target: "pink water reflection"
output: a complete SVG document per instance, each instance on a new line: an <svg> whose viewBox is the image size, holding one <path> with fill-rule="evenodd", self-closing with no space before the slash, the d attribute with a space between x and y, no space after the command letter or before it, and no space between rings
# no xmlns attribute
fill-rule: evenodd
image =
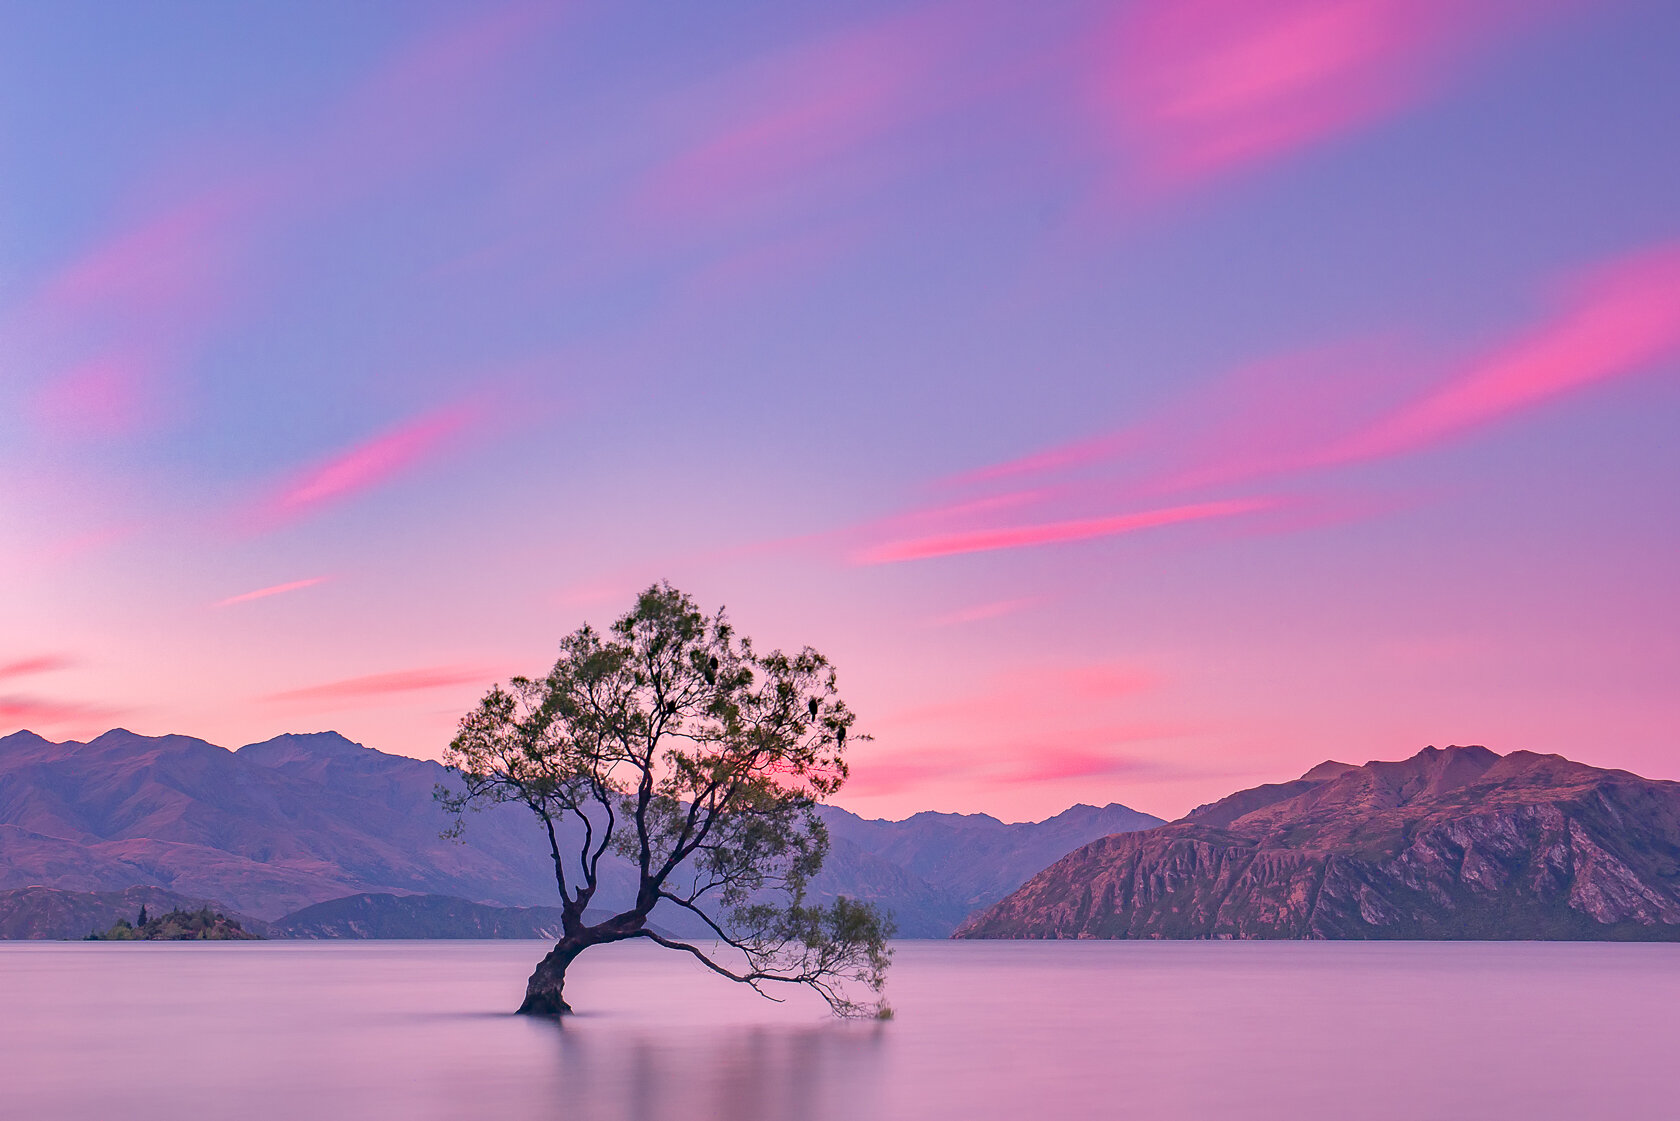
<svg viewBox="0 0 1680 1121"><path fill-rule="evenodd" d="M508 943L266 943L220 946L0 945L0 1072L7 1115L40 1119L177 1118L186 1104L237 1117L670 1119L1065 1118L1526 1119L1672 1116L1671 1059L1679 1042L1680 946L1583 944L901 943L890 992L899 1015L892 1023L836 1024L814 1000L770 1005L654 947L615 947L584 961L568 990L583 1013L561 1025L507 1015L539 947Z"/></svg>

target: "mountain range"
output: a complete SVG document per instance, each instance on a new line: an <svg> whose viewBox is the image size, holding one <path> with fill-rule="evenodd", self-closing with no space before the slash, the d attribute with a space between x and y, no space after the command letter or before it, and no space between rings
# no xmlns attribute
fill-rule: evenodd
<svg viewBox="0 0 1680 1121"><path fill-rule="evenodd" d="M135 921L142 906L155 916L172 911L195 911L208 905L214 911L220 907L213 901L187 897L157 887L136 886L117 892L79 892L41 886L33 886L0 891L0 940L43 939L75 939L107 930L119 920ZM267 924L243 915L229 915L245 929L258 934L266 933Z"/></svg>
<svg viewBox="0 0 1680 1121"><path fill-rule="evenodd" d="M1502 756L1480 746L1425 749L1407 760L1354 765L1328 760L1295 780L1243 790L1164 826L1097 839L1051 864L1005 898L963 922L958 938L1192 938L1680 940L1680 785L1521 750Z"/></svg>
<svg viewBox="0 0 1680 1121"><path fill-rule="evenodd" d="M449 821L432 794L452 777L437 763L378 752L331 732L283 736L231 750L187 736L146 737L118 728L87 742L54 743L27 731L0 738L0 889L42 886L82 894L122 893L138 885L254 918L255 930L312 906L356 896L448 896L449 905L382 904L378 915L349 904L314 920L338 930L361 929L536 929L544 917L490 916L462 908L545 908L556 900L551 867L540 827L524 807L501 804L470 815L460 843L439 837ZM944 937L973 909L995 902L1048 862L1100 836L1160 824L1160 820L1119 805L1075 807L1044 822L1007 824L984 815L922 813L901 822L866 820L834 806L820 808L833 840L828 862L810 890L819 901L841 895L869 900L893 912L902 937ZM632 868L604 860L598 905L615 909L633 897ZM679 936L700 933L690 915L656 911L654 923Z"/></svg>

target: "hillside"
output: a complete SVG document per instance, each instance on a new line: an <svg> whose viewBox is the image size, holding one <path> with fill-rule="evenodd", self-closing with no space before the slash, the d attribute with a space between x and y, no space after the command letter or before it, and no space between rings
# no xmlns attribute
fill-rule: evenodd
<svg viewBox="0 0 1680 1121"><path fill-rule="evenodd" d="M855 846L930 884L938 884L959 919L975 909L997 901L1053 861L1096 838L1161 825L1163 820L1117 804L1100 807L1077 805L1042 822L1006 823L988 815L921 812L901 821L862 818L836 807L823 807L821 814L838 849L842 844Z"/></svg>
<svg viewBox="0 0 1680 1121"><path fill-rule="evenodd" d="M113 892L144 884L269 920L324 902L362 894L450 896L496 907L547 906L556 899L541 828L523 807L503 805L470 815L461 843L439 838L449 820L433 799L433 789L452 778L438 763L378 752L331 732L281 736L232 751L185 736L144 737L119 728L87 742L53 743L26 731L0 738L0 889L38 885L78 892ZM834 837L830 859L811 889L818 900L842 895L869 900L893 911L903 937L945 937L975 905L992 902L1055 858L1112 830L1156 821L1121 806L1076 808L1046 822L1007 824L979 815L920 814L904 822L867 821L833 807L822 809ZM617 908L633 898L633 869L611 857L603 863L599 907ZM664 928L684 936L703 933L692 916L660 910L653 917Z"/></svg>
<svg viewBox="0 0 1680 1121"><path fill-rule="evenodd" d="M313 905L271 923L271 937L298 939L557 939L561 929L561 909L557 907L510 908L495 907L446 896L428 895L400 896L382 893L364 893Z"/></svg>
<svg viewBox="0 0 1680 1121"><path fill-rule="evenodd" d="M1054 863L999 903L965 921L957 938L1307 938L1680 940L1680 785L1522 751L1501 756L1482 747L1430 748L1403 762L1325 763L1293 781L1245 790L1156 829L1098 839Z"/></svg>
<svg viewBox="0 0 1680 1121"><path fill-rule="evenodd" d="M38 886L0 891L0 940L78 940L93 932L105 932L120 921L135 921L142 906L152 914L161 915L174 911L191 912L207 907L227 913L225 908L211 900L187 897L155 887L132 887L120 892L86 893ZM229 914L244 929L258 935L267 934L267 924L241 915Z"/></svg>
<svg viewBox="0 0 1680 1121"><path fill-rule="evenodd" d="M463 845L438 837L447 820L432 799L432 788L449 777L439 764L375 752L333 734L285 736L233 752L187 736L144 737L119 729L84 743L53 744L25 731L0 739L0 888L38 884L82 891L110 891L149 883L269 919L315 902L373 889L452 894L518 906L550 900L551 871L532 824L508 806L476 815Z"/></svg>

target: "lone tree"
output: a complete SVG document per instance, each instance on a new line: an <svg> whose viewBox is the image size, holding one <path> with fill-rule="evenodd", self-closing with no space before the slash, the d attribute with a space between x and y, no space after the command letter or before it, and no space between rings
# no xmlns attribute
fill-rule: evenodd
<svg viewBox="0 0 1680 1121"><path fill-rule="evenodd" d="M841 897L828 907L805 903L805 889L824 861L829 840L814 806L840 788L848 775L843 753L854 715L838 697L832 665L817 651L758 654L721 611L707 617L688 596L663 583L647 589L606 634L585 626L563 639L554 668L542 680L517 677L493 689L462 720L444 760L462 778L460 788L438 791L460 834L464 810L498 802L523 802L544 826L562 905L562 937L531 975L520 1013L567 1014L564 986L568 966L589 947L639 938L691 955L712 971L770 996L781 985L804 985L818 992L839 1015L886 1014L879 998L889 960L890 923L871 906ZM604 920L585 922L609 851L634 866L634 903ZM647 925L655 906L696 915L710 934L699 945L669 937ZM853 999L847 981L869 990L874 1002Z"/></svg>

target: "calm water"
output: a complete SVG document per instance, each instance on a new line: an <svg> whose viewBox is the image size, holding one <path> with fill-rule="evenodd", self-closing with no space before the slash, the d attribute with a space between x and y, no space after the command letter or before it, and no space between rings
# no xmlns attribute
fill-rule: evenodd
<svg viewBox="0 0 1680 1121"><path fill-rule="evenodd" d="M812 998L775 1006L656 946L597 948L575 966L568 995L583 1013L561 1025L508 1015L542 946L515 942L444 943L0 944L0 1114L9 1119L349 1118L776 1119L1073 1118L1506 1119L1680 1117L1680 946L1579 944L901 943L889 994L899 1016L890 1024L836 1024Z"/></svg>

